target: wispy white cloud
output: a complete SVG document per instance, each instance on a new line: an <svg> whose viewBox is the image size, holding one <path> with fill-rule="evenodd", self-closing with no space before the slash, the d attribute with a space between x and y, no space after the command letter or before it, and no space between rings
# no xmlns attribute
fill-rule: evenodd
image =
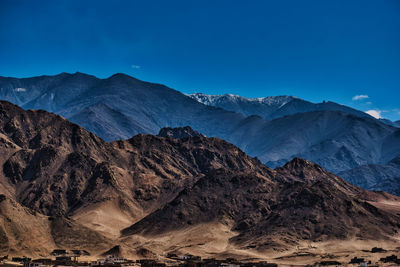
<svg viewBox="0 0 400 267"><path fill-rule="evenodd" d="M26 88L15 88L14 90L17 92L26 92Z"/></svg>
<svg viewBox="0 0 400 267"><path fill-rule="evenodd" d="M378 119L382 118L381 113L382 115L382 111L380 110L370 110L366 111L366 113L377 119Z"/></svg>
<svg viewBox="0 0 400 267"><path fill-rule="evenodd" d="M142 67L138 65L131 65L131 68L135 69L139 69Z"/></svg>
<svg viewBox="0 0 400 267"><path fill-rule="evenodd" d="M354 96L353 96L352 100L354 101L365 100L363 99L367 99L370 97L367 95L356 95Z"/></svg>

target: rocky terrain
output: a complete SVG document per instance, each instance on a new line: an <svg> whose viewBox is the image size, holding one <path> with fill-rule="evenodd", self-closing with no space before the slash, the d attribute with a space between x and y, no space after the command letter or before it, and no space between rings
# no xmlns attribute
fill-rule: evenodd
<svg viewBox="0 0 400 267"><path fill-rule="evenodd" d="M72 222L78 225L77 231L83 227L91 229L101 238L113 239L119 237L119 230L131 224L153 210L160 208L178 193L180 189L199 175L221 166L229 166L230 169L240 171L254 168L254 164L259 163L248 157L236 147L219 139L194 137L183 141L147 135L138 135L125 141L118 141L108 144L96 136L58 116L41 111L25 111L18 107L6 102L0 102L1 152L0 162L2 169L0 192L5 200L24 207L21 211L30 214L38 213L48 216L44 221L61 222L57 225L58 231L52 232L50 228L44 228L49 234L50 241L54 237L54 242L48 244L47 250L56 244L61 246L70 244L61 242L66 238L54 236L67 233L62 230L64 219L73 218ZM4 236L24 234L11 227L12 232L5 232ZM15 250L19 247L8 245L8 249ZM74 243L87 248L84 243ZM37 249L31 246L31 253ZM97 243L95 238L88 241ZM4 216L5 223L9 220ZM66 242L72 241L67 238Z"/></svg>
<svg viewBox="0 0 400 267"><path fill-rule="evenodd" d="M296 245L299 240L325 241L333 239L341 240L352 239L379 239L384 240L391 234L396 235L399 226L398 216L379 209L369 203L372 196L380 198L379 193L368 193L372 195L363 197L365 193L360 189L350 185L339 178L325 171L317 165L301 159L294 159L283 167L273 171L237 173L226 170L218 170L202 177L192 186L184 190L173 200L161 209L154 212L132 226L122 231L124 235L139 234L147 236L160 235L164 233L181 229L189 228L193 225L218 221L228 225L238 234L229 240L241 248L257 248L259 251Z"/></svg>
<svg viewBox="0 0 400 267"><path fill-rule="evenodd" d="M315 104L293 97L271 97L256 99L249 99L233 95L219 96L195 95L196 101L187 96L165 86L144 82L122 74L116 74L107 79L101 79L81 73L69 74L64 73L54 76L44 76L22 79L0 77L0 97L20 105L25 108L43 109L57 113L75 122L108 141L128 138L137 133L157 133L162 127L169 126L175 127L188 125L208 136L216 136L229 141L238 146L247 153L258 158L272 167L279 166L296 157L301 157L318 163L331 171L338 173L361 165L385 163L398 154L390 151L390 147L398 148L399 139L395 133L396 129L359 111L331 102ZM220 108L215 108L209 105L225 108L236 112L230 112ZM259 115L264 118L245 115ZM270 122L262 118L274 119ZM363 143L362 147L356 143Z"/></svg>
<svg viewBox="0 0 400 267"><path fill-rule="evenodd" d="M123 254L137 257L163 255L168 252L190 253L208 257L224 257L228 255L262 258L288 252L308 242L319 244L354 241L368 246L373 242L380 242L389 247L398 247L398 232L400 225L400 199L390 194L366 191L354 186L311 162L296 158L280 168L270 169L256 159L248 156L237 147L221 139L204 137L190 129L166 129L162 131L178 138L149 135L137 135L129 139L107 143L97 136L57 115L41 111L24 110L3 100L0 104L0 195L0 249L2 254L46 256L54 248L84 249L97 256L117 246Z"/></svg>
<svg viewBox="0 0 400 267"><path fill-rule="evenodd" d="M162 128L159 133L158 136L165 137L177 138L179 139L193 137L206 137L203 134L194 130L188 126L184 127L178 127L174 128L168 127Z"/></svg>
<svg viewBox="0 0 400 267"><path fill-rule="evenodd" d="M42 109L56 113L81 126L107 141L124 140L136 134L157 134L163 127L183 127L187 125L206 136L221 138L237 146L252 157L256 157L264 163L273 168L283 165L296 157L308 159L337 174L365 165L384 165L397 156L400 148L400 131L395 122L375 119L365 113L333 102L313 103L291 96L283 96L252 99L232 95L214 96L199 94L188 96L163 85L145 82L123 74L116 74L106 79L101 79L82 73L64 73L54 76L43 76L23 79L4 77L0 77L0 99L4 99L19 105L26 109ZM364 186L370 178L359 176L357 185ZM386 190L387 186L379 187L385 183L377 181L374 189Z"/></svg>

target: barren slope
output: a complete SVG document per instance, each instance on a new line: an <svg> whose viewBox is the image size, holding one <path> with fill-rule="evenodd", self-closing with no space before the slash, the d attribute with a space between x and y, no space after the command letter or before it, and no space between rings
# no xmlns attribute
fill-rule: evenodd
<svg viewBox="0 0 400 267"><path fill-rule="evenodd" d="M295 159L281 168L274 170L268 168L259 161L250 157L233 145L220 139L197 136L190 137L194 132L190 129L166 129L167 135L185 137L180 139L148 135L137 135L127 140L108 143L78 126L56 115L41 111L26 111L7 102L0 102L0 161L2 168L0 179L0 194L4 195L0 204L0 237L3 242L1 250L11 254L42 255L57 247L70 248L83 247L97 256L117 245L124 255L132 255L154 257L167 251L196 249L204 255L252 255L259 258L261 252L280 250L287 251L306 242L330 242L334 240L390 240L395 243L399 224L399 199L389 194L368 192L351 185L317 165L304 160ZM28 235L38 236L35 240L29 239Z"/></svg>

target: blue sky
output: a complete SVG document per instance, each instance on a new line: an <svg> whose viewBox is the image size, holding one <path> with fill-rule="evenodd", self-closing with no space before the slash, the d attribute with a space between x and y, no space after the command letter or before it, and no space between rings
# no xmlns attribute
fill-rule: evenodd
<svg viewBox="0 0 400 267"><path fill-rule="evenodd" d="M374 110L382 116L394 120L400 120L400 1L396 0L345 0L321 1L317 0L243 1L194 1L155 1L86 1L0 0L0 76L22 77L80 71L102 77L108 77L114 73L121 72L149 81L162 83L186 93L201 92L212 94L232 93L250 97L258 97L274 95L292 95L315 102L329 100L352 106L365 111Z"/></svg>

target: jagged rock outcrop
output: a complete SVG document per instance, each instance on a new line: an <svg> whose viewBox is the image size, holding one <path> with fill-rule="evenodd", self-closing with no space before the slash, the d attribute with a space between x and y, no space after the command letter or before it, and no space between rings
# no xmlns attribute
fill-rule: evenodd
<svg viewBox="0 0 400 267"><path fill-rule="evenodd" d="M190 127L188 126L184 126L186 127L178 127L174 128L168 127L163 128L159 131L158 136L163 137L179 138L179 139L191 137L204 137L206 136L199 132L194 130Z"/></svg>

